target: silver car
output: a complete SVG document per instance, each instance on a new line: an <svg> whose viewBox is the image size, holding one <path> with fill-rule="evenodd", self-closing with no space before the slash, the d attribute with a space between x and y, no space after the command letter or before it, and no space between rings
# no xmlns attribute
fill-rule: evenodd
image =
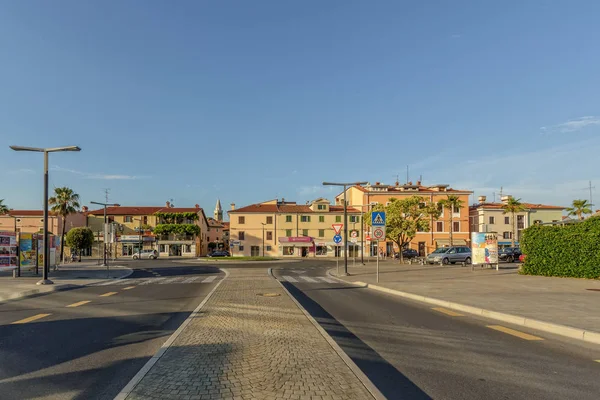
<svg viewBox="0 0 600 400"><path fill-rule="evenodd" d="M434 251L427 256L426 261L429 264L450 264L461 263L470 264L472 260L471 249L466 246L452 246L454 247L443 248L439 248Z"/></svg>
<svg viewBox="0 0 600 400"><path fill-rule="evenodd" d="M140 252L134 253L132 257L134 260L141 259L156 259L158 258L158 254L156 250L143 250Z"/></svg>

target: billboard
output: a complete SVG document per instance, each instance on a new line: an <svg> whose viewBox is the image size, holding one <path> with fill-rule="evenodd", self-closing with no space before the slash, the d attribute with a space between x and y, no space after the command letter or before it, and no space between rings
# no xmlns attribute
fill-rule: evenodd
<svg viewBox="0 0 600 400"><path fill-rule="evenodd" d="M21 233L19 241L20 257L20 263L21 267L30 267L35 266L36 253L36 249L34 245L34 241L33 234L29 233Z"/></svg>
<svg viewBox="0 0 600 400"><path fill-rule="evenodd" d="M18 265L17 247L16 234L15 232L0 232L0 270L9 270L16 269Z"/></svg>
<svg viewBox="0 0 600 400"><path fill-rule="evenodd" d="M472 250L472 264L476 265L485 264L498 264L498 241L496 233L472 232L471 236Z"/></svg>

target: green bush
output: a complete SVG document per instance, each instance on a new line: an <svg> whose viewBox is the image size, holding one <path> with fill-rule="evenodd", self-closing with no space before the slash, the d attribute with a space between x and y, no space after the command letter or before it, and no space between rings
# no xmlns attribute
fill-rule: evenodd
<svg viewBox="0 0 600 400"><path fill-rule="evenodd" d="M71 229L67 232L65 241L67 245L73 250L77 250L78 251L92 246L94 241L94 235L91 229L84 227L80 227Z"/></svg>
<svg viewBox="0 0 600 400"><path fill-rule="evenodd" d="M568 224L561 226L552 226L534 225L524 230L521 242L521 248L526 256L522 270L522 274L535 275L600 279L600 217L593 217L581 222Z"/></svg>
<svg viewBox="0 0 600 400"><path fill-rule="evenodd" d="M158 224L154 230L155 235L172 234L187 235L197 235L201 233L200 227L196 225L186 224Z"/></svg>

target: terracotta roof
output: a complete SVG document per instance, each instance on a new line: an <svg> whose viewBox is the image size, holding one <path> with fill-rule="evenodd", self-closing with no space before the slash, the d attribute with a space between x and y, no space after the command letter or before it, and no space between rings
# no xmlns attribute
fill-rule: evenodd
<svg viewBox="0 0 600 400"><path fill-rule="evenodd" d="M213 227L223 227L223 223L216 220L217 219L211 218L207 218L208 226Z"/></svg>
<svg viewBox="0 0 600 400"><path fill-rule="evenodd" d="M261 213L275 213L279 210L276 204L253 204L251 205L232 210L228 211L228 213L246 213L250 212Z"/></svg>
<svg viewBox="0 0 600 400"><path fill-rule="evenodd" d="M9 210L8 214L5 214L9 216L20 217L34 217L38 216L43 217L43 210ZM53 211L49 211L49 215L54 215Z"/></svg>
<svg viewBox="0 0 600 400"><path fill-rule="evenodd" d="M230 211L228 213L308 213L323 213L324 211L320 210L314 211L307 205L285 204L280 205L270 204L254 204ZM330 206L329 208L330 212L343 212L343 206ZM348 213L360 213L360 211L351 207L348 207Z"/></svg>
<svg viewBox="0 0 600 400"><path fill-rule="evenodd" d="M545 209L564 210L566 207L558 206L548 205L528 203L520 203L527 209ZM470 207L476 209L478 208L499 209L503 207L504 203L481 203L474 205Z"/></svg>
<svg viewBox="0 0 600 400"><path fill-rule="evenodd" d="M203 212L203 208L168 208L164 206L159 207L151 206L141 206L137 207L121 206L116 207L107 207L107 215L151 215L157 212L171 212L175 213L192 212ZM91 215L104 215L104 210L102 207L101 209L89 211L88 214Z"/></svg>

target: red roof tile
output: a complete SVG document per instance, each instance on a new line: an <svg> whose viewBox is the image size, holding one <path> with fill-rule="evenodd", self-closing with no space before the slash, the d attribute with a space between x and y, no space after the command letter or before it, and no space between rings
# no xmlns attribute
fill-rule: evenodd
<svg viewBox="0 0 600 400"><path fill-rule="evenodd" d="M116 207L107 207L107 215L151 215L157 212L171 212L175 213L192 212L203 212L203 208L196 208L192 207L188 208L168 208L164 206L159 207L151 206L141 206L137 207L133 206L120 206ZM96 210L90 211L89 210L88 214L93 215L104 215L104 208Z"/></svg>
<svg viewBox="0 0 600 400"><path fill-rule="evenodd" d="M250 212L261 213L276 213L278 209L276 204L253 204L251 205L228 211L228 213L246 213Z"/></svg>
<svg viewBox="0 0 600 400"><path fill-rule="evenodd" d="M280 205L270 204L254 204L230 211L228 213L323 213L322 210L313 211L308 205L284 204ZM330 212L343 212L343 206L330 206ZM348 210L349 213L360 213L359 210L349 207Z"/></svg>
<svg viewBox="0 0 600 400"><path fill-rule="evenodd" d="M566 207L558 206L548 205L528 203L520 203L527 209L545 209L564 210ZM503 208L503 203L481 203L474 205L470 207L476 209L478 208L499 209Z"/></svg>

